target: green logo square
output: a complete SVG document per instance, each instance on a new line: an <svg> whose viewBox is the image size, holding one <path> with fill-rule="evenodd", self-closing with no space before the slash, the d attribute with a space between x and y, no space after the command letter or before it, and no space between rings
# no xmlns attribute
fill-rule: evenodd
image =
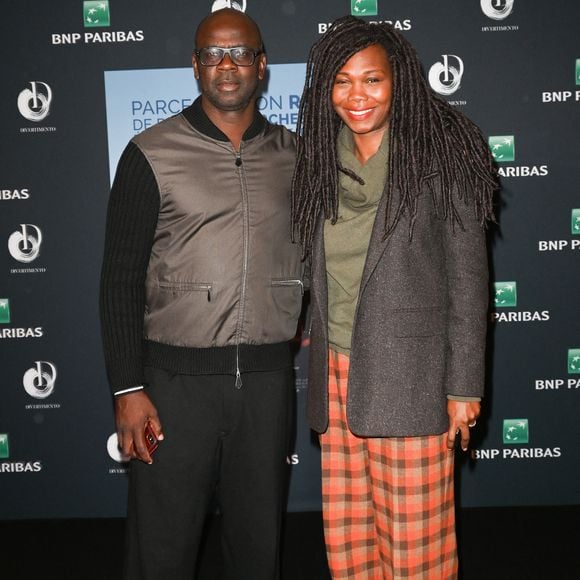
<svg viewBox="0 0 580 580"><path fill-rule="evenodd" d="M351 15L358 16L372 16L378 14L378 0L351 0Z"/></svg>
<svg viewBox="0 0 580 580"><path fill-rule="evenodd" d="M493 157L496 162L511 162L515 161L515 141L514 136L490 136L488 140L489 147Z"/></svg>
<svg viewBox="0 0 580 580"><path fill-rule="evenodd" d="M572 209L571 214L571 234L576 235L580 235L580 208L575 208L577 209Z"/></svg>
<svg viewBox="0 0 580 580"><path fill-rule="evenodd" d="M9 299L5 298L0 298L0 323L7 324L11 322L10 312Z"/></svg>
<svg viewBox="0 0 580 580"><path fill-rule="evenodd" d="M578 59L576 59L576 72L575 70L576 85L580 85L580 58Z"/></svg>
<svg viewBox="0 0 580 580"><path fill-rule="evenodd" d="M524 444L529 442L529 430L528 419L504 419L503 424L503 444Z"/></svg>
<svg viewBox="0 0 580 580"><path fill-rule="evenodd" d="M110 26L110 17L109 4L108 0L100 0L94 1L92 0L83 2L83 19L85 28L100 27L106 27Z"/></svg>
<svg viewBox="0 0 580 580"><path fill-rule="evenodd" d="M568 374L580 374L580 349L568 349Z"/></svg>
<svg viewBox="0 0 580 580"><path fill-rule="evenodd" d="M0 434L0 459L4 459L9 458L9 450L8 435L6 434Z"/></svg>
<svg viewBox="0 0 580 580"><path fill-rule="evenodd" d="M495 291L494 304L495 308L512 307L517 307L517 284L514 280L508 282L495 282L494 287Z"/></svg>

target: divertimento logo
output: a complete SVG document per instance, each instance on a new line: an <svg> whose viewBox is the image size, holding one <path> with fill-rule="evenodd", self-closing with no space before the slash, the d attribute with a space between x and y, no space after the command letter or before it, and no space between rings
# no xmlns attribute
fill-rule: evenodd
<svg viewBox="0 0 580 580"><path fill-rule="evenodd" d="M117 433L113 433L107 440L107 451L109 455L112 459L118 463L126 463L132 459L128 456L126 456L120 451Z"/></svg>
<svg viewBox="0 0 580 580"><path fill-rule="evenodd" d="M459 56L453 55L442 55L442 62L437 62L431 66L428 76L429 83L433 90L442 95L450 95L454 93L459 89L464 71L464 65L462 60ZM455 66L449 63L454 61Z"/></svg>
<svg viewBox="0 0 580 580"><path fill-rule="evenodd" d="M26 392L35 399L44 399L51 395L54 390L55 383L57 375L57 369L51 362L45 361L35 361L35 366L27 370L23 377L23 385Z"/></svg>
<svg viewBox="0 0 580 580"><path fill-rule="evenodd" d="M42 232L36 225L30 224L20 224L21 230L11 234L8 241L8 246L11 256L16 260L23 263L29 263L35 260L38 256L40 252L40 248L42 241Z"/></svg>
<svg viewBox="0 0 580 580"><path fill-rule="evenodd" d="M237 1L233 0L214 0L211 8L211 12L215 12L219 10L227 8L231 8L242 12L246 11L247 4L246 0Z"/></svg>
<svg viewBox="0 0 580 580"><path fill-rule="evenodd" d="M483 12L489 18L496 20L502 20L508 17L513 10L514 0L481 0L480 4Z"/></svg>
<svg viewBox="0 0 580 580"><path fill-rule="evenodd" d="M52 100L52 92L50 87L47 83L39 81L32 81L30 84L31 88L22 90L19 95L17 101L18 110L25 119L35 122L39 122L45 119L50 114L50 107Z"/></svg>

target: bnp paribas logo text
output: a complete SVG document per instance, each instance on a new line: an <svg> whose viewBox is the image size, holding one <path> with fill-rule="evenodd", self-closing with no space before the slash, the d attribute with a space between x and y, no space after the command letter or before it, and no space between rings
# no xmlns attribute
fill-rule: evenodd
<svg viewBox="0 0 580 580"><path fill-rule="evenodd" d="M378 14L378 0L351 0L351 14L357 16L372 16Z"/></svg>
<svg viewBox="0 0 580 580"><path fill-rule="evenodd" d="M517 283L514 281L502 281L494 283L494 295L493 310L491 314L491 321L496 323L533 322L544 322L550 320L550 312L547 310L538 311L524 310L513 310L501 311L505 308L516 308L518 303Z"/></svg>
<svg viewBox="0 0 580 580"><path fill-rule="evenodd" d="M0 434L0 459L5 459L9 458L9 447L8 434Z"/></svg>
<svg viewBox="0 0 580 580"><path fill-rule="evenodd" d="M571 210L571 234L576 235L580 235L580 208L576 208Z"/></svg>
<svg viewBox="0 0 580 580"><path fill-rule="evenodd" d="M51 34L51 44L56 45L97 44L119 43L134 42L140 42L144 40L144 30L101 30L111 26L110 9L110 4L108 0L85 0L83 3L83 22L85 30L83 34L77 31L71 32L60 32Z"/></svg>
<svg viewBox="0 0 580 580"><path fill-rule="evenodd" d="M508 136L490 136L488 142L493 157L496 162L511 162L515 161L515 139L513 135Z"/></svg>
<svg viewBox="0 0 580 580"><path fill-rule="evenodd" d="M496 163L502 164L515 162L516 158L515 147L515 135L502 135L500 136L488 136L488 142L489 148ZM519 165L517 166L500 166L497 171L501 177L521 177L544 176L548 175L548 165Z"/></svg>
<svg viewBox="0 0 580 580"><path fill-rule="evenodd" d="M4 474L17 473L40 472L42 469L42 461L37 460L23 462L23 461L10 462L4 461L0 463L0 472L3 476ZM8 434L0 434L0 459L9 459L10 455Z"/></svg>
<svg viewBox="0 0 580 580"><path fill-rule="evenodd" d="M568 374L580 374L580 348L568 349Z"/></svg>
<svg viewBox="0 0 580 580"><path fill-rule="evenodd" d="M525 444L529 443L529 425L527 419L504 419L503 424L503 444Z"/></svg>
<svg viewBox="0 0 580 580"><path fill-rule="evenodd" d="M9 299L5 298L0 298L0 324L8 324L11 322L10 311Z"/></svg>
<svg viewBox="0 0 580 580"><path fill-rule="evenodd" d="M7 328L0 328L0 339L13 338L39 338L43 336L43 327L25 328L13 328L9 327ZM0 298L0 324L11 324L11 315L9 299L7 298Z"/></svg>
<svg viewBox="0 0 580 580"><path fill-rule="evenodd" d="M568 375L573 375L568 377L546 378L536 379L534 385L535 391L552 392L568 389L580 392L580 348L569 348L567 352L567 371Z"/></svg>
<svg viewBox="0 0 580 580"><path fill-rule="evenodd" d="M495 294L494 301L495 308L513 307L517 307L517 283L514 281L509 281L507 282L495 282L494 285Z"/></svg>
<svg viewBox="0 0 580 580"><path fill-rule="evenodd" d="M542 103L557 103L580 102L580 90L574 90L570 87L563 90L541 91L541 99ZM580 86L580 58L576 58L575 63L575 82L576 86Z"/></svg>
<svg viewBox="0 0 580 580"><path fill-rule="evenodd" d="M539 240L538 243L538 250L541 252L550 252L573 251L580 252L580 237L571 239ZM575 208L571 210L570 221L570 232L572 236L580 236L580 208Z"/></svg>
<svg viewBox="0 0 580 580"><path fill-rule="evenodd" d="M110 26L110 13L108 0L99 0L95 1L91 0L83 1L83 19L85 28L100 27L106 27Z"/></svg>

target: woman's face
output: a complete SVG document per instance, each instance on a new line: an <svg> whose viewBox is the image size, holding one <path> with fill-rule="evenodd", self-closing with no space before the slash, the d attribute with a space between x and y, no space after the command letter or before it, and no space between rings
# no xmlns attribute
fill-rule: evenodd
<svg viewBox="0 0 580 580"><path fill-rule="evenodd" d="M355 54L344 64L335 77L332 93L332 104L337 114L354 133L362 135L373 133L383 133L388 126L391 104L393 83L391 66L385 49L380 45L371 45Z"/></svg>

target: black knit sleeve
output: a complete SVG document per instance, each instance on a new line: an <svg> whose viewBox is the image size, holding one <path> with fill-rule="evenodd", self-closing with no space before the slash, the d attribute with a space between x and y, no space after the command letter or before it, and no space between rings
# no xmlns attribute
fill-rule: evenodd
<svg viewBox="0 0 580 580"><path fill-rule="evenodd" d="M160 205L159 189L153 172L147 160L136 145L130 142L121 156L109 199L100 292L100 317L105 361L110 384L113 391L142 384L143 378L142 343L145 302L145 279L156 227Z"/></svg>

